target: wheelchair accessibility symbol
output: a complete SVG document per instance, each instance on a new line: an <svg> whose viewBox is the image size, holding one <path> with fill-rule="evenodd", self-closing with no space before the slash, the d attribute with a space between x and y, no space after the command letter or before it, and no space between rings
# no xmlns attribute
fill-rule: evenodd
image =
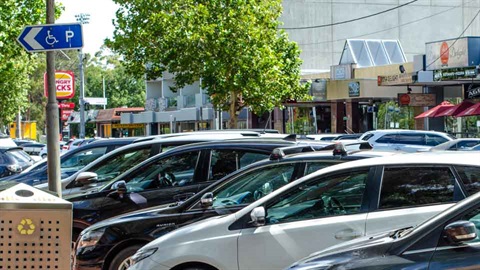
<svg viewBox="0 0 480 270"><path fill-rule="evenodd" d="M45 38L47 44L53 46L54 44L60 42L55 38L56 37L50 34L50 30L47 30L47 35L46 40Z"/></svg>

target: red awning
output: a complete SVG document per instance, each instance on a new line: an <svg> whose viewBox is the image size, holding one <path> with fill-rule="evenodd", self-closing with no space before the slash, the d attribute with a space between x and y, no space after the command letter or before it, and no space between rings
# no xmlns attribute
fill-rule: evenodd
<svg viewBox="0 0 480 270"><path fill-rule="evenodd" d="M468 108L464 110L456 115L454 116L458 117L471 116L480 115L480 103L476 103L475 105L471 106Z"/></svg>
<svg viewBox="0 0 480 270"><path fill-rule="evenodd" d="M460 103L452 107L446 109L440 113L438 113L434 116L436 117L449 116L455 116L470 107L476 104L469 100L465 100Z"/></svg>
<svg viewBox="0 0 480 270"><path fill-rule="evenodd" d="M436 115L441 113L446 110L454 106L453 104L448 101L443 101L443 102L436 106L430 109L415 117L415 119L423 118L428 117L436 117Z"/></svg>

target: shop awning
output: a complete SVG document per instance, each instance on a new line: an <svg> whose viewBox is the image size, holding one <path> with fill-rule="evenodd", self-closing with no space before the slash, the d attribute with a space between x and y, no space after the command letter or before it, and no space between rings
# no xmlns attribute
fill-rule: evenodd
<svg viewBox="0 0 480 270"><path fill-rule="evenodd" d="M423 118L428 117L437 117L437 115L454 106L455 105L447 101L443 101L443 102L436 106L431 109L430 109L415 117L415 119Z"/></svg>
<svg viewBox="0 0 480 270"><path fill-rule="evenodd" d="M452 107L448 108L442 112L439 113L435 115L435 117L450 116L455 116L470 107L476 104L469 100L465 100L460 103Z"/></svg>
<svg viewBox="0 0 480 270"><path fill-rule="evenodd" d="M458 117L471 116L480 115L480 103L477 103L464 110L456 115L454 116Z"/></svg>

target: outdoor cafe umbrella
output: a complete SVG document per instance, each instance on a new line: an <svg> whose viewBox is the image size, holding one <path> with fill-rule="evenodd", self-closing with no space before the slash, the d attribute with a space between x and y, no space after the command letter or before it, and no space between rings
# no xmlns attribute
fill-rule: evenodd
<svg viewBox="0 0 480 270"><path fill-rule="evenodd" d="M466 109L455 115L457 117L471 116L480 115L480 103L476 103L475 105L471 106Z"/></svg>
<svg viewBox="0 0 480 270"><path fill-rule="evenodd" d="M453 104L448 101L443 101L443 102L436 106L416 116L415 119L418 119L428 117L436 117L438 113L439 114L448 109L454 106Z"/></svg>
<svg viewBox="0 0 480 270"><path fill-rule="evenodd" d="M451 107L448 108L439 113L435 114L434 118L435 117L452 116L456 116L455 117L460 113L470 107L476 104L469 100L465 100L460 103Z"/></svg>

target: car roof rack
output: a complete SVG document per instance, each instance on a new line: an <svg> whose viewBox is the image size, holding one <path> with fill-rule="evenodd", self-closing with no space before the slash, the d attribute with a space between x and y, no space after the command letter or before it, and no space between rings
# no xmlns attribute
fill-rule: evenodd
<svg viewBox="0 0 480 270"><path fill-rule="evenodd" d="M283 158L287 155L299 153L314 152L316 151L315 148L309 145L295 145L297 146L292 146L275 148L270 155L270 160L278 160Z"/></svg>

